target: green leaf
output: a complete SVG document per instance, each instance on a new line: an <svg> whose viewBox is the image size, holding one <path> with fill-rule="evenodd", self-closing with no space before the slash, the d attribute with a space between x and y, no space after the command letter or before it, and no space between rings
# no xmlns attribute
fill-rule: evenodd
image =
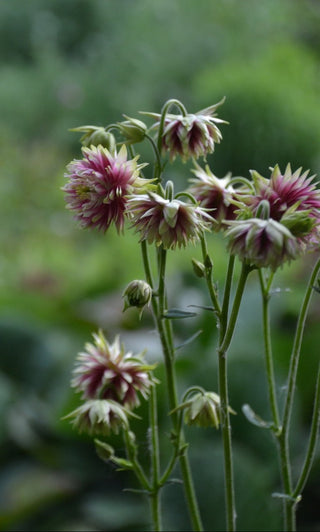
<svg viewBox="0 0 320 532"><path fill-rule="evenodd" d="M245 416L248 420L250 422L256 426L260 427L261 428L271 428L273 424L269 422L264 421L263 419L256 414L248 404L244 404L242 407L242 411Z"/></svg>
<svg viewBox="0 0 320 532"><path fill-rule="evenodd" d="M186 311L180 309L174 308L172 308L165 312L163 316L166 319L183 319L196 316L197 314L198 313Z"/></svg>
<svg viewBox="0 0 320 532"><path fill-rule="evenodd" d="M176 345L175 350L178 350L184 347L189 344L194 340L203 332L202 330L198 330L198 331L183 342L177 346Z"/></svg>
<svg viewBox="0 0 320 532"><path fill-rule="evenodd" d="M199 309L201 309L210 311L215 312L215 308L212 306L196 305L189 305L189 307L201 308Z"/></svg>

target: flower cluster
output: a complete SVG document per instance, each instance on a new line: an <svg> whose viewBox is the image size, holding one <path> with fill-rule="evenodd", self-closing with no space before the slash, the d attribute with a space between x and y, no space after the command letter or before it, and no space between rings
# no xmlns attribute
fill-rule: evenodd
<svg viewBox="0 0 320 532"><path fill-rule="evenodd" d="M242 259L258 267L270 267L273 271L285 262L297 258L304 253L315 249L319 244L320 198L320 192L313 180L314 176L308 178L308 172L301 173L301 168L292 173L290 164L288 164L283 175L277 165L272 170L270 179L265 178L255 171L251 172L254 188L252 192L240 197L244 207L237 210L238 218L234 221L227 222L229 227L226 232L231 253L236 254Z"/></svg>
<svg viewBox="0 0 320 532"><path fill-rule="evenodd" d="M78 354L73 375L72 386L82 394L85 404L69 415L75 418L75 424L80 428L86 428L91 424L90 430L100 432L113 430L119 426L125 427L127 422L127 412L140 405L139 392L145 400L148 396L151 388L157 381L152 377L151 371L155 367L146 364L143 358L143 354L134 355L130 352L125 352L118 335L110 345L101 330L97 334L93 334L94 343L87 343L84 351Z"/></svg>

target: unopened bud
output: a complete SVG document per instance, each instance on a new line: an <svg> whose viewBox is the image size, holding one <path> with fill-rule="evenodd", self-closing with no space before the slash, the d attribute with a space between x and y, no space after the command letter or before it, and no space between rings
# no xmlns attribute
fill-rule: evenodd
<svg viewBox="0 0 320 532"><path fill-rule="evenodd" d="M124 307L123 311L127 310L130 307L136 307L141 310L140 317L141 317L143 310L145 306L150 304L151 299L152 295L152 289L149 284L142 280L134 280L129 283L125 290L123 294L124 302Z"/></svg>
<svg viewBox="0 0 320 532"><path fill-rule="evenodd" d="M107 148L110 153L114 153L116 148L116 141L114 136L111 132L107 131L102 127L98 127L89 125L87 126L82 126L77 128L73 128L72 131L81 132L85 134L79 139L83 146L88 147L92 145L96 146L101 145L106 148Z"/></svg>
<svg viewBox="0 0 320 532"><path fill-rule="evenodd" d="M122 122L118 122L119 129L122 134L126 139L126 144L132 144L141 142L145 137L146 132L147 128L146 124L140 120L128 117L129 116L124 115L127 120Z"/></svg>
<svg viewBox="0 0 320 532"><path fill-rule="evenodd" d="M205 268L204 264L197 260L193 258L192 260L193 270L197 277L201 278L205 276Z"/></svg>

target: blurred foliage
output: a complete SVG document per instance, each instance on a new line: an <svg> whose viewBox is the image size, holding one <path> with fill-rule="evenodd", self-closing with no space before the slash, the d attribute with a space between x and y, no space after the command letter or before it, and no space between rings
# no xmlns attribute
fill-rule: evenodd
<svg viewBox="0 0 320 532"><path fill-rule="evenodd" d="M137 117L138 110L158 111L167 98L180 98L192 113L227 96L219 115L231 123L223 128L224 139L208 162L219 177L228 172L247 176L251 167L268 176L268 168L278 162L283 169L287 162L319 173L320 153L319 63L320 59L320 6L318 0L242 0L183 0L27 0L0 0L0 150L1 154L0 207L0 426L0 529L11 530L149 530L147 500L122 489L136 485L132 477L100 462L88 437L79 437L61 417L78 403L68 385L74 357L95 328L101 325L111 338L120 331L128 348L138 351L147 347L149 359L158 359L159 352L149 312L139 321L135 312L122 313L121 291L128 282L142 275L137 238L128 232L120 237L111 229L106 236L79 230L64 206L62 187L65 164L80 153L78 137L67 129L84 124L104 125L121 119L122 113ZM261 339L260 304L254 277L249 285L230 359L231 402L238 414L233 418L239 530L279 530L279 502L270 494L281 489L270 435L246 423L241 413L241 405L248 402L262 416L268 417ZM224 525L220 436L207 430L188 430L190 453L206 529L221 530ZM278 276L279 286L288 289L273 295L274 344L280 396L287 368L298 305L301 300L303 287L314 257L282 269ZM201 328L203 332L194 343L182 350L178 362L180 390L197 382L210 389L217 388L211 313L200 312L185 332L184 323L176 326L177 343ZM303 458L312 406L314 377L318 356L320 300L314 297L303 348L291 450L299 464ZM192 274L191 257L199 257L199 249L188 249L169 256L169 284L171 304L185 309L191 302L208 305L204 286ZM318 530L320 525L319 453L298 514L300 530ZM180 486L172 483L164 491L167 530L186 530L190 527ZM224 243L215 237L210 243L215 252L215 272L220 284L225 268ZM164 458L169 451L166 395L162 389L160 413ZM135 428L146 460L146 405L140 406L143 419ZM186 166L175 164L173 177L183 184L190 174ZM163 369L160 362L157 374L161 380Z"/></svg>

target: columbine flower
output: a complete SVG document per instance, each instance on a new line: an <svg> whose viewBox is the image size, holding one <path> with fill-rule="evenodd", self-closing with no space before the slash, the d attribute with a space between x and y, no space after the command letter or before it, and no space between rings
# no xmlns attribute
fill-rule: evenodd
<svg viewBox="0 0 320 532"><path fill-rule="evenodd" d="M117 402L126 407L132 408L139 405L138 391L146 399L151 387L156 381L150 374L150 370L154 369L154 366L147 365L143 359L142 353L134 356L131 352L125 353L124 348L120 343L119 336L116 337L113 344L109 344L100 329L98 334L93 334L94 340L94 344L88 343L85 346L86 351L78 354L77 359L77 363L73 373L74 377L72 381L72 386L78 390L83 392L83 397L90 399L110 399Z"/></svg>
<svg viewBox="0 0 320 532"><path fill-rule="evenodd" d="M122 230L124 225L124 214L127 202L126 196L144 186L148 181L139 177L139 171L145 164L137 165L137 157L131 160L127 160L127 151L124 144L119 152L110 153L107 149L100 145L89 148L82 148L84 158L80 160L74 160L67 167L68 172L64 175L70 180L62 189L66 194L67 207L76 213L75 217L82 227L96 227L105 232L113 221L118 231Z"/></svg>
<svg viewBox="0 0 320 532"><path fill-rule="evenodd" d="M229 240L229 247L231 254L235 254L239 256L241 260L246 260L250 264L260 267L269 267L274 271L283 263L297 258L304 250L303 243L296 238L286 226L270 218L266 220L255 218L250 219L233 221L229 222L229 228L226 232L226 235Z"/></svg>
<svg viewBox="0 0 320 532"><path fill-rule="evenodd" d="M184 162L191 158L195 158L204 157L214 151L215 143L219 143L223 136L216 124L227 123L223 120L217 118L215 112L218 106L222 104L224 100L203 110L195 114L174 114L166 113L162 138L162 148L164 152L168 152L171 160L174 160L179 155ZM159 127L161 119L161 115L154 113L144 113L158 120L153 127L155 128Z"/></svg>
<svg viewBox="0 0 320 532"><path fill-rule="evenodd" d="M218 178L213 174L208 166L203 169L198 165L191 171L196 175L196 179L189 180L192 184L189 191L195 198L210 214L218 223L213 225L213 229L219 228L224 220L231 220L235 218L235 211L237 208L233 202L235 195L235 191L230 184L231 180L231 174L229 173L223 178Z"/></svg>
<svg viewBox="0 0 320 532"><path fill-rule="evenodd" d="M106 436L113 432L117 434L121 428L125 429L129 428L128 416L134 416L134 414L116 402L111 400L100 400L96 399L92 400L89 400L62 419L73 419L73 426L79 430L79 432L87 432L90 434L100 434Z"/></svg>
<svg viewBox="0 0 320 532"><path fill-rule="evenodd" d="M221 419L221 403L219 395L213 392L203 390L192 394L192 396L176 408L175 411L184 410L184 422L189 425L194 425L202 427L214 427L218 430ZM235 414L234 410L230 407L228 407L229 412Z"/></svg>
<svg viewBox="0 0 320 532"><path fill-rule="evenodd" d="M317 187L318 183L313 182L315 176L308 177L309 170L301 174L301 168L292 173L290 164L288 164L283 175L277 164L272 171L270 179L266 179L255 171L251 172L255 186L256 192L254 196L248 198L248 201L254 211L258 206L262 200L268 200L270 207L270 217L278 222L290 207L295 206L297 211L309 211L310 215L320 221L320 191Z"/></svg>
<svg viewBox="0 0 320 532"><path fill-rule="evenodd" d="M146 240L150 243L154 242L158 245L162 244L165 249L173 249L176 247L186 246L188 242L194 242L198 240L204 230L207 229L207 222L212 219L205 210L197 205L185 203L177 199L166 199L157 194L149 191L148 194L134 195L128 200L128 213L132 221L132 226L141 233L141 237L140 241Z"/></svg>

